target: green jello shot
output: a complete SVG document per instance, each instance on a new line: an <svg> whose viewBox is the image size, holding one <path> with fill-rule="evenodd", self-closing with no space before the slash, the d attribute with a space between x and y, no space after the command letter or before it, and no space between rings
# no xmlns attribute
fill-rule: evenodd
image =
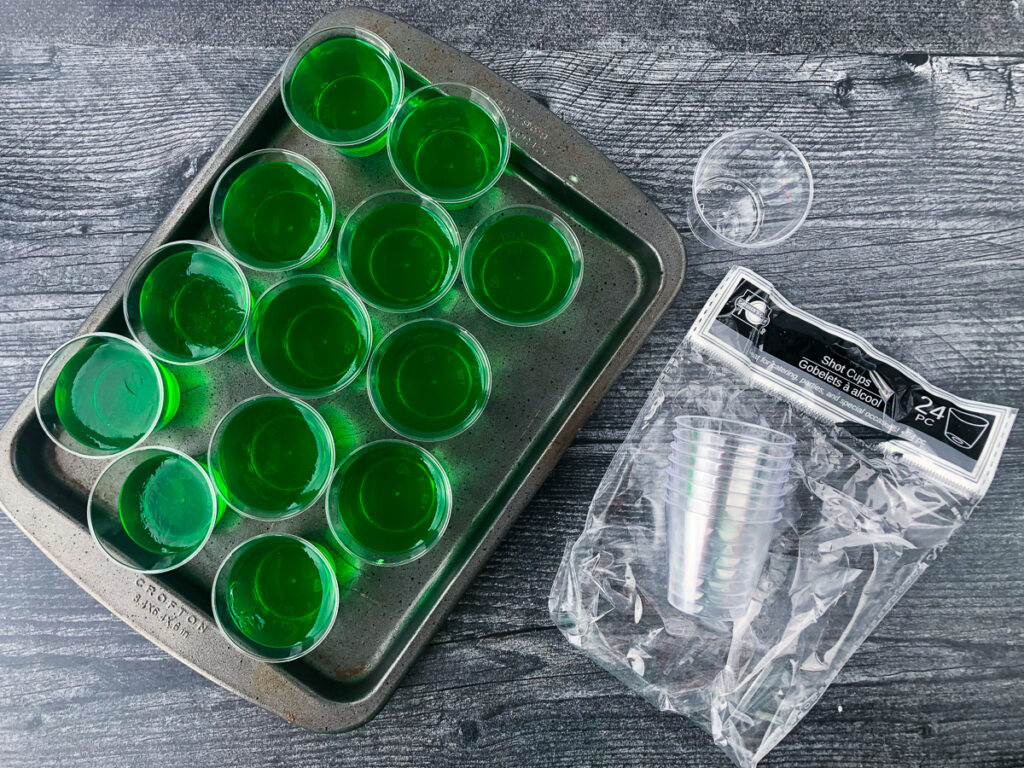
<svg viewBox="0 0 1024 768"><path fill-rule="evenodd" d="M439 301L454 284L459 268L460 235L452 218L440 205L416 193L407 191L388 191L367 198L350 213L341 227L338 243L339 264L347 281L367 304L384 311L407 312L421 310Z"/></svg>
<svg viewBox="0 0 1024 768"><path fill-rule="evenodd" d="M245 654L266 662L284 662L298 658L310 652L326 638L336 619L340 602L339 586L329 560L316 546L299 537L283 534L265 534L244 542L229 554L216 574L212 591L213 614L220 630L229 641Z"/></svg>
<svg viewBox="0 0 1024 768"><path fill-rule="evenodd" d="M274 389L300 397L322 397L342 389L354 380L364 367L372 345L372 330L368 313L359 298L348 288L337 280L317 275L292 277L270 288L257 302L245 337L246 351L256 372Z"/></svg>
<svg viewBox="0 0 1024 768"><path fill-rule="evenodd" d="M456 208L470 205L497 183L507 164L511 147L507 122L498 105L485 94L473 87L457 83L440 83L427 86L412 93L400 107L388 135L388 154L393 167L400 180L411 189L435 200L447 207Z"/></svg>
<svg viewBox="0 0 1024 768"><path fill-rule="evenodd" d="M109 464L99 476L91 491L87 505L87 523L95 541L112 560L129 569L146 573L161 573L183 565L196 556L210 538L218 515L218 498L214 485L201 465L192 458L174 449L161 447L143 447L129 451Z"/></svg>
<svg viewBox="0 0 1024 768"><path fill-rule="evenodd" d="M177 412L180 397L177 380L167 371L137 342L111 333L97 332L72 339L60 347L44 364L35 387L35 402L38 419L46 434L60 447L83 457L108 457L122 453L136 446L170 421Z"/></svg>
<svg viewBox="0 0 1024 768"><path fill-rule="evenodd" d="M316 502L329 482L335 459L335 446L329 427L321 415L307 404L290 397L267 395L244 400L226 414L212 434L208 454L210 470L219 494L228 505L244 516L266 520L282 520L298 514Z"/></svg>
<svg viewBox="0 0 1024 768"><path fill-rule="evenodd" d="M372 406L385 424L404 437L420 440L439 440L449 438L469 428L481 414L489 396L491 385L491 373L488 359L480 343L465 329L448 321L436 319L421 319L401 325L385 336L372 355L368 367L368 392Z"/></svg>
<svg viewBox="0 0 1024 768"><path fill-rule="evenodd" d="M179 241L165 244L157 249L134 270L123 298L123 307L127 325L133 337L158 359L175 364L191 364L209 362L241 342L251 303L249 288L244 274L232 258L218 248L196 241Z"/></svg>
<svg viewBox="0 0 1024 768"><path fill-rule="evenodd" d="M288 57L282 73L281 90L283 103L288 114L298 128L313 138L326 143L351 156L364 156L376 153L384 148L387 130L404 96L404 76L401 65L393 50L376 34L357 27L334 27L315 32L301 41Z"/></svg>
<svg viewBox="0 0 1024 768"><path fill-rule="evenodd" d="M442 536L450 518L452 503L451 488L446 473L435 458L419 446L401 440L381 440L361 447L347 457L336 472L327 493L327 514L330 530L342 548L362 561L377 565L397 565L413 561L427 553Z"/></svg>
<svg viewBox="0 0 1024 768"><path fill-rule="evenodd" d="M218 243L241 263L254 270L279 271L310 265L323 256L328 248L335 221L336 207L333 191L327 178L313 162L299 154L281 149L265 149L244 155L227 167L215 184L210 201L210 221Z"/></svg>
<svg viewBox="0 0 1024 768"><path fill-rule="evenodd" d="M471 300L488 316L504 324L519 326L535 325L552 319L568 307L579 290L583 272L582 252L576 235L565 221L550 211L536 206L513 206L499 211L479 223L467 237L462 256L463 281Z"/></svg>

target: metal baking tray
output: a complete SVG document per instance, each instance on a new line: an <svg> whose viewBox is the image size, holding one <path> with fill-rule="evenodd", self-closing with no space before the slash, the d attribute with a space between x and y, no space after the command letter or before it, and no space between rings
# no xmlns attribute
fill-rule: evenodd
<svg viewBox="0 0 1024 768"><path fill-rule="evenodd" d="M570 222L582 243L585 265L582 287L572 306L552 322L527 329L498 325L476 310L459 284L445 300L418 315L441 315L467 327L487 349L494 372L492 397L478 423L451 440L427 445L450 471L455 501L451 523L440 543L424 557L400 568L364 568L344 597L338 621L328 638L310 656L273 666L245 657L221 636L211 616L210 586L216 567L231 547L267 529L321 538L326 526L322 503L292 520L270 524L229 515L220 525L205 550L185 567L152 578L113 565L90 539L85 523L87 493L106 461L79 458L52 445L36 420L30 395L0 433L0 505L28 536L84 589L145 637L214 681L295 724L322 731L347 731L373 717L519 514L682 285L685 257L680 237L662 213L596 149L535 100L476 61L384 14L350 7L322 18L314 28L350 24L374 31L392 46L405 65L408 91L427 81L461 81L478 87L497 101L507 117L514 146L507 174L477 205L453 213L463 237L480 218L509 204L530 203L554 209ZM300 151L319 165L333 184L340 216L377 190L401 187L384 154L352 160L305 136L290 124L279 97L279 73L252 105L84 324L81 333L102 329L127 335L120 305L130 267L161 244L180 239L212 240L208 219L209 193L218 175L236 156L269 145ZM234 402L267 390L248 365L243 349L238 348L205 366L172 367L182 386L181 409L174 421L147 441L202 456L213 426ZM371 410L362 382L328 398L312 401L332 426L341 456L357 445L389 434ZM396 324L398 316L371 311L376 339ZM246 270L255 296L279 278ZM313 269L338 277L337 261L331 254Z"/></svg>

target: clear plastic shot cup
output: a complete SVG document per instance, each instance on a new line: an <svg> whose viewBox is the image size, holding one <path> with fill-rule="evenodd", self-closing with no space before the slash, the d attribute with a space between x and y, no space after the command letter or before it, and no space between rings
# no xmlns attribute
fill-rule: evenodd
<svg viewBox="0 0 1024 768"><path fill-rule="evenodd" d="M550 320L565 310L576 296L582 281L583 259L579 241L570 226L560 217L546 209L535 206L522 205L501 209L479 223L466 239L462 255L463 282L472 301L482 312L498 322L515 326L531 326Z"/></svg>
<svg viewBox="0 0 1024 768"><path fill-rule="evenodd" d="M196 556L210 538L217 520L219 503L215 487L203 467L191 457L171 448L149 446L131 450L110 463L98 477L88 498L87 521L94 540L113 561L126 568L145 573L161 573L183 565Z"/></svg>
<svg viewBox="0 0 1024 768"><path fill-rule="evenodd" d="M748 458L717 461L696 461L671 457L667 468L670 487L682 489L694 488L697 493L709 491L734 496L745 496L751 500L768 497L783 492L789 476L790 458L780 460L770 459L766 460L770 465Z"/></svg>
<svg viewBox="0 0 1024 768"><path fill-rule="evenodd" d="M692 233L706 245L713 248L740 251L771 247L784 241L800 227L808 215L813 199L813 181L810 167L800 150L788 140L774 133L760 129L743 129L723 135L705 149L698 161L693 178L691 201L688 207L688 220Z"/></svg>
<svg viewBox="0 0 1024 768"><path fill-rule="evenodd" d="M250 361L257 374L271 387L286 394L312 398L329 395L349 385L363 369L372 348L372 326L366 308L354 292L339 281L320 275L300 275L280 282L264 293L257 302L245 335L245 348Z"/></svg>
<svg viewBox="0 0 1024 768"><path fill-rule="evenodd" d="M351 156L367 156L382 150L385 145L387 130L404 96L404 75L400 61L387 43L373 32L357 27L343 26L320 30L303 39L288 56L282 73L281 92L284 106L293 123L306 134Z"/></svg>
<svg viewBox="0 0 1024 768"><path fill-rule="evenodd" d="M754 495L736 491L730 492L727 487L721 490L708 488L693 482L683 483L676 478L670 477L665 504L699 514L753 520L778 519L782 505L780 496L783 492L781 484L777 484L771 492Z"/></svg>
<svg viewBox="0 0 1024 768"><path fill-rule="evenodd" d="M673 441L671 458L677 462L693 460L727 462L738 465L750 464L773 469L786 465L792 458L792 452L780 447L764 447L754 444L730 445L720 442L714 435L705 439L695 440L685 437L678 437Z"/></svg>
<svg viewBox="0 0 1024 768"><path fill-rule="evenodd" d="M134 338L159 360L174 364L196 364L210 361L232 348L241 341L251 306L250 290L244 274L235 261L221 250L206 243L194 241L178 241L162 245L134 269L123 297L123 308L128 328Z"/></svg>
<svg viewBox="0 0 1024 768"><path fill-rule="evenodd" d="M83 457L110 457L124 452L140 444L156 430L166 425L176 414L180 398L177 380L167 371L137 342L115 334L98 332L71 339L57 349L43 365L35 386L35 402L37 417L46 434L61 448Z"/></svg>
<svg viewBox="0 0 1024 768"><path fill-rule="evenodd" d="M397 565L413 561L427 553L441 538L449 522L452 506L452 491L447 475L438 461L421 447L401 440L380 440L361 447L348 456L337 469L327 493L327 517L330 531L342 548L360 560L376 565Z"/></svg>
<svg viewBox="0 0 1024 768"><path fill-rule="evenodd" d="M266 395L252 398L238 404L225 415L212 434L208 454L210 471L219 494L230 507L246 517L264 520L280 520L292 517L309 508L320 498L330 479L335 460L335 445L328 424L318 412L302 401L284 396Z"/></svg>
<svg viewBox="0 0 1024 768"><path fill-rule="evenodd" d="M675 419L675 428L672 433L676 441L728 450L751 450L767 456L792 457L795 440L792 436L766 427L723 418L696 416L680 416Z"/></svg>
<svg viewBox="0 0 1024 768"><path fill-rule="evenodd" d="M724 620L734 619L744 612L763 568L776 523L772 521L745 524L744 534L734 533L731 537L712 522L696 516L670 518L669 545L674 557L670 561L669 602L681 611L711 619Z"/></svg>
<svg viewBox="0 0 1024 768"><path fill-rule="evenodd" d="M764 564L776 524L780 520L795 441L790 435L755 424L702 416L676 417L666 474L665 510L668 532L669 602L681 611L715 620L732 620L745 611Z"/></svg>
<svg viewBox="0 0 1024 768"><path fill-rule="evenodd" d="M281 149L263 149L241 156L225 169L213 187L210 204L210 221L215 236L220 246L247 268L264 271L281 271L313 264L328 251L336 215L335 197L328 179L312 161L297 153Z"/></svg>
<svg viewBox="0 0 1024 768"><path fill-rule="evenodd" d="M340 605L340 591L331 561L317 546L299 537L283 534L265 534L245 541L228 555L216 574L212 590L212 604L215 621L225 637L243 653L259 660L273 663L290 661L309 653L324 640L335 623Z"/></svg>
<svg viewBox="0 0 1024 768"><path fill-rule="evenodd" d="M352 210L342 225L338 239L338 257L341 270L348 282L366 303L378 309L391 312L409 312L421 310L439 301L452 287L458 274L461 238L455 222L439 204L415 192L401 190L383 192L369 197Z"/></svg>
<svg viewBox="0 0 1024 768"><path fill-rule="evenodd" d="M367 371L368 392L372 406L384 423L402 436L417 440L439 440L449 438L469 428L481 415L488 399L491 387L491 369L486 353L475 337L462 327L445 320L429 318L413 321L397 327L384 337L371 356Z"/></svg>
<svg viewBox="0 0 1024 768"><path fill-rule="evenodd" d="M685 444L674 445L669 456L669 468L676 474L687 476L695 472L703 474L726 473L752 481L770 482L788 475L791 460L791 456L775 457L762 457L745 450L738 452L725 452L717 449Z"/></svg>
<svg viewBox="0 0 1024 768"><path fill-rule="evenodd" d="M408 96L399 109L388 135L387 149L392 166L403 184L449 208L463 207L472 204L498 182L508 163L511 145L507 122L501 110L492 99L478 89L460 83L436 83L417 90Z"/></svg>

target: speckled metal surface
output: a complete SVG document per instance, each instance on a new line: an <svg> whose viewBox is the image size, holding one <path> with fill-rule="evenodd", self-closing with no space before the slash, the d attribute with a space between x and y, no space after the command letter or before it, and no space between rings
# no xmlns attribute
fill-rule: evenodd
<svg viewBox="0 0 1024 768"><path fill-rule="evenodd" d="M210 616L209 585L219 561L239 541L269 529L322 538L326 525L321 504L292 520L270 525L228 515L202 554L186 567L159 577L140 576L117 568L92 544L84 524L86 494L105 462L75 458L50 444L34 419L31 398L22 403L0 434L0 503L15 522L79 584L144 636L213 680L296 724L334 732L355 727L372 717L517 516L681 286L686 258L678 234L653 204L600 153L538 103L482 65L390 17L367 9L345 9L322 19L317 26L352 24L372 29L389 42L411 71L432 82L456 80L477 86L497 100L507 116L515 146L508 174L480 203L453 215L463 235L486 214L512 203L533 203L560 211L580 237L586 263L583 286L572 307L553 322L527 330L500 326L476 311L461 287L422 315L447 317L468 327L488 351L494 371L494 393L482 418L466 433L430 447L450 472L456 498L451 525L440 545L416 563L394 569L366 568L354 579L332 635L310 657L275 667L244 657L220 636ZM373 191L399 187L383 154L363 160L346 159L293 129L281 105L276 77L251 107L140 252L140 259L168 239L212 239L207 220L210 187L222 169L240 154L262 146L283 146L306 154L324 170L335 189L341 216ZM148 441L203 455L212 425L235 401L266 390L238 348L207 366L174 369L183 391L180 415ZM332 426L341 456L356 445L388 434L373 414L361 384L314 403ZM119 308L129 266L81 329L125 332ZM371 312L377 338L396 324L396 317ZM249 271L257 295L278 278ZM337 277L338 267L331 255L314 269Z"/></svg>

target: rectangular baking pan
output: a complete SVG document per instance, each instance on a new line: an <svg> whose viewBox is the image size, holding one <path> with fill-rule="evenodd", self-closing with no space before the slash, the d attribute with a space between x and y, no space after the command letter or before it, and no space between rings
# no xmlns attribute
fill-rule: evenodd
<svg viewBox="0 0 1024 768"><path fill-rule="evenodd" d="M585 268L581 290L571 307L554 321L534 328L511 328L492 322L473 307L460 285L441 304L418 314L444 316L468 328L488 350L494 372L494 392L482 417L470 430L450 440L428 446L450 473L456 498L451 524L438 546L418 561L398 568L364 568L345 596L337 624L326 641L307 657L282 665L268 665L242 655L219 634L211 615L210 586L215 570L227 552L244 539L271 529L324 540L325 520L321 504L291 520L270 524L229 515L200 556L179 570L157 576L138 575L115 566L90 539L85 523L87 491L106 462L76 457L53 446L37 423L30 395L0 433L0 505L26 534L82 587L141 634L214 681L295 724L323 731L345 731L366 722L376 713L536 490L682 285L685 261L681 240L665 216L598 151L544 107L481 64L393 18L368 9L347 8L322 18L314 28L353 24L376 32L394 48L406 67L407 93L425 82L461 81L478 87L497 101L507 117L514 146L507 174L478 204L453 214L464 237L481 217L509 204L530 203L554 209L574 227L583 248ZM253 104L81 328L127 334L120 306L130 267L163 243L181 238L213 241L208 222L209 194L218 175L234 158L260 147L275 146L296 150L316 162L330 179L338 201L339 219L370 193L400 186L383 153L363 159L347 158L302 134L289 122L279 96L279 73ZM173 368L183 391L179 416L147 441L203 456L213 425L235 402L267 390L250 369L243 350L237 349L205 366ZM341 452L389 434L369 407L362 381L336 395L312 402L331 423ZM397 317L371 311L376 338L397 324ZM256 296L279 278L246 270ZM338 267L332 251L314 270L338 277Z"/></svg>

